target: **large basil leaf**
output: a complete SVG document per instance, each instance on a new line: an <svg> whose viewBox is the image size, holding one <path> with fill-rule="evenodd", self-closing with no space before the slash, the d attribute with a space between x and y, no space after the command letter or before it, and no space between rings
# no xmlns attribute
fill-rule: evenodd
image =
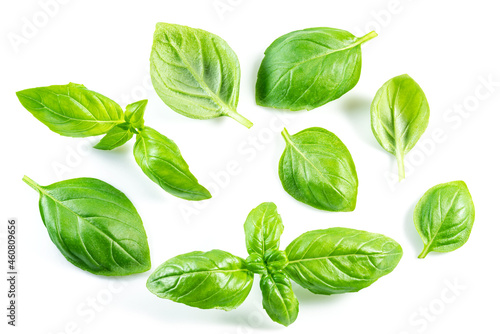
<svg viewBox="0 0 500 334"><path fill-rule="evenodd" d="M289 278L283 273L274 273L272 274L268 274L261 277L260 286L263 298L263 306L269 316L272 320L285 326L288 326L294 322L298 316L299 304L297 299L294 294Z"/></svg>
<svg viewBox="0 0 500 334"><path fill-rule="evenodd" d="M430 109L425 94L419 85L409 75L405 74L393 78L386 82L377 92L371 106L371 124L372 130L379 144L387 151L396 156L398 162L399 176L400 180L405 179L404 157L416 144L419 139L426 129L428 124Z"/></svg>
<svg viewBox="0 0 500 334"><path fill-rule="evenodd" d="M153 293L159 297L203 309L217 309L230 310L238 307L246 298L252 288L253 274L247 270L242 259L224 251L218 250L214 250L207 252L197 251L177 256L163 263L152 273L147 282L147 288Z"/></svg>
<svg viewBox="0 0 500 334"><path fill-rule="evenodd" d="M99 135L106 133L116 125L124 121L123 111L119 105L110 99L96 92L89 90L82 85L71 83L67 85L56 85L23 90L16 93L22 105L38 119L53 131L61 135L73 137L83 137Z"/></svg>
<svg viewBox="0 0 500 334"><path fill-rule="evenodd" d="M311 28L289 33L280 37L271 44L265 52L265 56L259 69L256 87L256 103L262 106L293 110L314 109L340 97L353 88L359 80L361 69L361 44L377 36L374 31L362 37L358 38L346 31L330 28Z"/></svg>
<svg viewBox="0 0 500 334"><path fill-rule="evenodd" d="M199 184L196 178L189 170L189 166L182 157L180 150L174 142L151 128L146 127L136 136L136 142L134 146L134 154L136 161L146 175L153 181L159 185L166 191L176 196L184 199L197 201L211 198L209 191Z"/></svg>
<svg viewBox="0 0 500 334"><path fill-rule="evenodd" d="M414 224L424 243L424 249L418 257L423 259L430 251L441 252L449 252L455 250L464 245L467 241L471 232L475 217L475 210L472 198L466 185L463 181L456 181L437 185L427 191L419 201L414 211Z"/></svg>
<svg viewBox="0 0 500 334"><path fill-rule="evenodd" d="M40 214L52 241L69 262L82 269L98 275L117 276L144 272L150 269L150 257L147 237L140 217L130 200L121 192L105 182L91 178L78 178L55 183L48 186L41 186L25 176L23 180L40 193Z"/></svg>
<svg viewBox="0 0 500 334"><path fill-rule="evenodd" d="M132 128L129 123L123 123L115 126L101 139L99 143L94 146L94 148L102 150L111 150L120 146L124 144L132 138L134 134L134 130Z"/></svg>
<svg viewBox="0 0 500 334"><path fill-rule="evenodd" d="M237 56L225 41L218 36L203 30L174 24L158 23L154 34L152 51L150 59L152 83L160 98L173 110L185 116L197 119L208 119L223 116L229 116L249 128L253 126L251 122L236 112L239 97L240 75L240 68Z"/></svg>
<svg viewBox="0 0 500 334"><path fill-rule="evenodd" d="M319 209L331 211L353 211L356 205L358 182L355 166L349 151L339 138L332 133L322 128L315 127L306 129L294 135L290 136L285 128L282 134L286 142L286 147L279 164L279 175L284 189L297 200Z"/></svg>
<svg viewBox="0 0 500 334"><path fill-rule="evenodd" d="M321 294L335 294L358 291L369 286L381 277L391 272L398 264L403 254L401 246L395 241L383 235L345 228L330 228L330 229L310 231L303 234L293 241L286 249L289 263L285 270L292 279L300 285L314 293Z"/></svg>
<svg viewBox="0 0 500 334"><path fill-rule="evenodd" d="M259 205L250 212L244 224L247 250L249 254L256 253L263 257L268 250L279 250L279 240L284 228L281 217L278 213L276 205L270 202L266 202Z"/></svg>

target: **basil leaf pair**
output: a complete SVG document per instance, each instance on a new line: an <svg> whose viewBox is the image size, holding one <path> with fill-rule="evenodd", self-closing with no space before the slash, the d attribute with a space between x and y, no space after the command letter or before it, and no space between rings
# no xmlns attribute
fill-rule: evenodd
<svg viewBox="0 0 500 334"><path fill-rule="evenodd" d="M420 86L409 76L405 74L393 78L386 82L377 92L371 106L371 124L372 130L379 144L387 151L397 157L399 176L400 181L405 178L404 157L416 144L426 129L428 124L430 111L428 102L424 93Z"/></svg>
<svg viewBox="0 0 500 334"><path fill-rule="evenodd" d="M437 185L428 190L419 201L415 208L413 217L415 226L424 244L424 248L418 258L425 258L428 253L432 251L437 252L449 252L458 249L466 243L470 235L475 217L475 209L471 195L466 185L463 181L456 181Z"/></svg>
<svg viewBox="0 0 500 334"><path fill-rule="evenodd" d="M224 116L229 116L249 129L253 124L236 111L239 96L240 76L240 68L237 56L227 43L218 36L203 30L174 24L158 23L154 34L152 50L150 60L152 83L160 98L173 110L187 117L198 119L209 119Z"/></svg>
<svg viewBox="0 0 500 334"><path fill-rule="evenodd" d="M144 116L147 100L138 101L127 106L124 112L119 105L110 99L81 85L71 83L67 85L58 85L28 89L18 92L17 95L22 105L38 119L53 131L64 136L77 137L85 137L106 134L94 148L105 150L112 150L124 144L135 135L137 136L134 153L137 162L146 175L166 191L180 198L197 201L211 198L209 191L201 185L190 171L188 165L184 160L179 149L174 142L150 128L144 126Z"/></svg>
<svg viewBox="0 0 500 334"><path fill-rule="evenodd" d="M104 150L112 150L124 144L132 138L136 134L144 129L144 114L148 100L141 100L127 106L124 114L125 122L114 126L101 140L94 148Z"/></svg>
<svg viewBox="0 0 500 334"><path fill-rule="evenodd" d="M377 36L376 32L371 32L364 36L359 38L344 30L323 27L321 28L311 28L292 32L284 35L275 40L267 49L259 70L256 86L256 103L261 106L292 110L310 110L321 106L342 96L354 87L359 80L361 69L361 44Z"/></svg>
<svg viewBox="0 0 500 334"><path fill-rule="evenodd" d="M267 203L263 203L251 211L246 220L244 225L246 246L250 258L256 256L260 258L261 265L265 270L255 273L261 275L260 286L262 292L263 302L263 307L272 320L286 326L288 326L296 320L298 313L298 301L293 292L288 275L282 271L288 263L285 252L279 252L280 238L284 228L281 217L278 212L275 203Z"/></svg>
<svg viewBox="0 0 500 334"><path fill-rule="evenodd" d="M291 280L315 293L326 294L353 292L369 286L381 277L391 272L397 265L402 255L401 246L393 240L383 235L343 228L335 228L308 232L297 238L283 251L279 250L280 237L283 231L283 223L274 203L263 203L249 213L244 225L246 245L249 257L245 260L223 251L193 252L175 257L160 265L149 278L147 285L148 289L157 296L203 309L210 308L229 310L236 308L245 300L251 288L254 274L261 275L260 284L263 300L263 307L272 320L286 326L292 324L298 316L299 305L291 285Z"/></svg>
<svg viewBox="0 0 500 334"><path fill-rule="evenodd" d="M69 262L82 269L97 275L120 276L144 272L150 269L150 256L147 238L142 221L134 206L124 194L112 186L102 181L91 178L78 178L55 183L48 186L41 186L26 176L22 179L40 194L40 201L39 206L42 219L52 241Z"/></svg>
<svg viewBox="0 0 500 334"><path fill-rule="evenodd" d="M287 144L279 163L279 176L284 189L293 197L299 201L321 210L334 211L353 211L356 205L358 182L355 166L349 151L339 138L332 133L322 128L316 127L303 130L294 135L289 135L286 129L281 132Z"/></svg>

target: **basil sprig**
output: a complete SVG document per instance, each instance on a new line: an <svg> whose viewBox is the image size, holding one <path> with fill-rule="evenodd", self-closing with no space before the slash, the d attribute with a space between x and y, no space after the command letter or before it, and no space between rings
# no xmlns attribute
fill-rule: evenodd
<svg viewBox="0 0 500 334"><path fill-rule="evenodd" d="M183 158L179 149L174 142L151 128L144 126L144 116L147 100L142 100L128 105L124 112L120 106L109 98L88 89L82 85L71 83L67 85L57 85L28 89L16 93L22 105L38 119L53 131L63 136L76 137L85 137L106 134L94 148L105 150L112 150L124 144L136 134L136 143L134 149L134 154L137 162L146 175L166 191L182 199L197 201L211 198L209 191L201 185L190 171L188 165Z"/></svg>
<svg viewBox="0 0 500 334"><path fill-rule="evenodd" d="M344 228L335 228L307 232L296 239L283 251L279 250L280 237L283 231L283 225L275 203L263 203L250 212L244 225L247 250L249 254L246 260L220 250L214 250L207 252L192 252L174 257L160 265L150 276L146 287L157 296L198 308L231 310L243 303L250 291L255 273L261 276L260 283L264 308L272 320L285 326L292 324L297 318L299 307L298 301L292 289L291 280L315 293L326 294L354 292L369 286L381 277L391 272L397 265L402 256L401 246L393 240L383 235Z"/></svg>

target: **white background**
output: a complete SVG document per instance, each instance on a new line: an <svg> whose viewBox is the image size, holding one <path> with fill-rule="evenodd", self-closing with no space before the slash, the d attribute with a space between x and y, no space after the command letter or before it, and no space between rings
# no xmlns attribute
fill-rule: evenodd
<svg viewBox="0 0 500 334"><path fill-rule="evenodd" d="M498 3L490 0L460 1L403 0L323 1L204 0L200 1L59 0L47 20L43 4L50 0L2 1L0 10L1 34L1 193L1 272L6 272L5 224L8 217L19 218L19 291L18 328L9 332L53 334L68 333L258 333L285 330L292 334L322 328L322 332L403 334L426 333L469 333L479 330L498 334L499 269L497 251L500 228L498 213L498 169L500 62ZM142 217L149 237L153 269L169 258L185 252L218 248L246 258L242 225L249 211L263 201L275 201L285 223L282 247L307 230L341 226L382 233L399 241L405 254L395 271L359 293L334 296L316 296L295 285L300 305L298 320L287 329L270 321L262 308L258 280L245 303L235 311L200 310L155 297L144 286L149 273L116 279L94 276L69 264L50 241L38 211L38 195L20 180L25 173L43 186L64 179L85 176L99 178L119 188L132 200ZM135 163L132 152L133 141L111 153L92 149L90 140L61 137L44 126L20 105L14 93L21 89L71 82L80 83L125 105L134 100L149 98L145 122L177 142L197 179L211 190L214 198L199 205L173 197L149 180ZM317 26L341 28L360 35L374 28L380 35L363 46L363 67L360 81L355 88L340 99L310 112L287 113L259 107L254 102L255 77L265 49L274 39L290 31ZM204 29L223 37L238 55L242 71L239 111L256 124L250 131L229 118L203 121L185 118L166 107L150 87L148 61L156 21L181 24ZM357 209L350 213L322 212L297 202L283 190L278 177L278 161L285 144L279 133L285 124L291 134L312 126L322 126L338 135L350 150L360 179ZM377 89L389 78L406 72L423 87L431 107L430 123L418 146L407 157L407 180L396 183L396 160L379 146L370 130L369 105ZM469 242L457 251L416 259L423 246L412 224L412 211L420 196L433 185L459 179L466 181L476 205L476 220ZM1 281L2 329L5 325L6 283ZM239 165L231 177L227 177L227 165ZM38 26L35 31L26 30L30 22ZM496 84L490 87L483 83L489 80ZM447 286L458 285L456 292Z"/></svg>

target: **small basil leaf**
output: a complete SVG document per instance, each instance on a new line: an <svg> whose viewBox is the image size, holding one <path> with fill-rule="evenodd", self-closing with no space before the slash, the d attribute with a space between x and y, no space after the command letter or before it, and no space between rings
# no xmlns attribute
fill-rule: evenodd
<svg viewBox="0 0 500 334"><path fill-rule="evenodd" d="M356 205L358 182L355 166L348 149L336 135L322 128L315 127L306 129L290 137L286 129L282 133L287 145L279 163L279 175L284 189L293 197L299 201L321 210L334 211L353 211Z"/></svg>
<svg viewBox="0 0 500 334"><path fill-rule="evenodd" d="M475 217L475 209L472 198L466 185L463 181L456 181L437 185L427 191L419 201L414 211L414 224L424 243L424 248L422 252L418 257L423 259L430 251L441 252L449 252L458 249L466 243L470 235L473 225Z"/></svg>
<svg viewBox="0 0 500 334"><path fill-rule="evenodd" d="M121 192L105 182L90 178L78 178L55 183L48 186L40 186L26 176L22 180L40 193L40 214L52 241L69 262L82 269L98 275L119 276L144 272L150 269L150 257L147 237L140 217L130 200Z"/></svg>
<svg viewBox="0 0 500 334"><path fill-rule="evenodd" d="M369 286L381 277L391 272L398 264L403 254L401 246L395 241L383 235L345 228L332 228L324 230L317 230L304 233L296 239L285 249L289 262L286 272L295 282L314 293L327 295L358 291Z"/></svg>
<svg viewBox="0 0 500 334"><path fill-rule="evenodd" d="M110 130L99 142L99 143L94 146L94 148L102 150L111 150L120 146L124 144L132 138L134 134L132 131L132 129L128 123L124 123L117 125Z"/></svg>
<svg viewBox="0 0 500 334"><path fill-rule="evenodd" d="M189 200L197 201L211 198L209 191L198 183L194 175L189 171L189 167L183 158L179 149L174 142L151 128L145 127L137 136L134 148L134 155L136 161L146 175L166 191L175 196Z"/></svg>
<svg viewBox="0 0 500 334"><path fill-rule="evenodd" d="M267 268L263 258L261 255L256 253L253 253L249 255L245 261L248 269L249 270L255 274L267 274Z"/></svg>
<svg viewBox="0 0 500 334"><path fill-rule="evenodd" d="M83 137L101 135L106 133L118 124L123 123L124 119L123 112L120 106L110 99L96 92L89 90L82 85L71 83L67 85L56 85L23 90L16 93L22 105L38 119L53 131L63 136L76 137Z"/></svg>
<svg viewBox="0 0 500 334"><path fill-rule="evenodd" d="M138 130L144 129L144 115L148 100L141 100L130 104L126 106L125 115L125 120Z"/></svg>
<svg viewBox="0 0 500 334"><path fill-rule="evenodd" d="M209 119L224 116L229 116L248 128L252 126L251 122L236 112L239 97L240 75L240 68L238 59L235 53L223 39L218 36L203 30L174 24L158 23L154 34L152 51L150 59L152 83L160 98L173 110L187 117L198 119Z"/></svg>
<svg viewBox="0 0 500 334"><path fill-rule="evenodd" d="M261 106L293 110L310 110L321 106L342 96L354 87L359 80L361 69L361 44L377 36L375 31L359 38L346 31L330 28L310 28L305 30L295 31L282 36L273 42L265 52L265 56L259 69L256 87L256 103Z"/></svg>
<svg viewBox="0 0 500 334"><path fill-rule="evenodd" d="M424 93L420 86L408 75L404 74L393 78L386 82L377 92L371 106L371 124L372 130L379 144L387 151L396 156L398 163L399 177L400 181L405 178L404 157L415 145L426 129L428 124L430 111L428 102Z"/></svg>
<svg viewBox="0 0 500 334"><path fill-rule="evenodd" d="M270 250L266 252L265 259L266 267L268 271L272 273L274 272L278 272L284 269L288 264L288 260L285 252L280 250Z"/></svg>
<svg viewBox="0 0 500 334"><path fill-rule="evenodd" d="M261 204L250 212L244 224L245 235L247 251L250 254L256 253L263 257L268 250L277 250L279 247L279 240L284 228L281 217L278 213L276 205L270 202L266 202Z"/></svg>
<svg viewBox="0 0 500 334"><path fill-rule="evenodd" d="M263 299L263 306L270 318L274 321L285 326L288 326L294 322L298 316L299 306L298 301L293 292L289 278L283 273L274 273L262 276L260 283Z"/></svg>
<svg viewBox="0 0 500 334"><path fill-rule="evenodd" d="M197 251L177 256L163 263L152 273L147 282L147 287L151 292L159 297L203 309L216 309L229 310L237 308L246 298L252 288L253 274L246 269L243 259L221 250L213 250L208 252Z"/></svg>

